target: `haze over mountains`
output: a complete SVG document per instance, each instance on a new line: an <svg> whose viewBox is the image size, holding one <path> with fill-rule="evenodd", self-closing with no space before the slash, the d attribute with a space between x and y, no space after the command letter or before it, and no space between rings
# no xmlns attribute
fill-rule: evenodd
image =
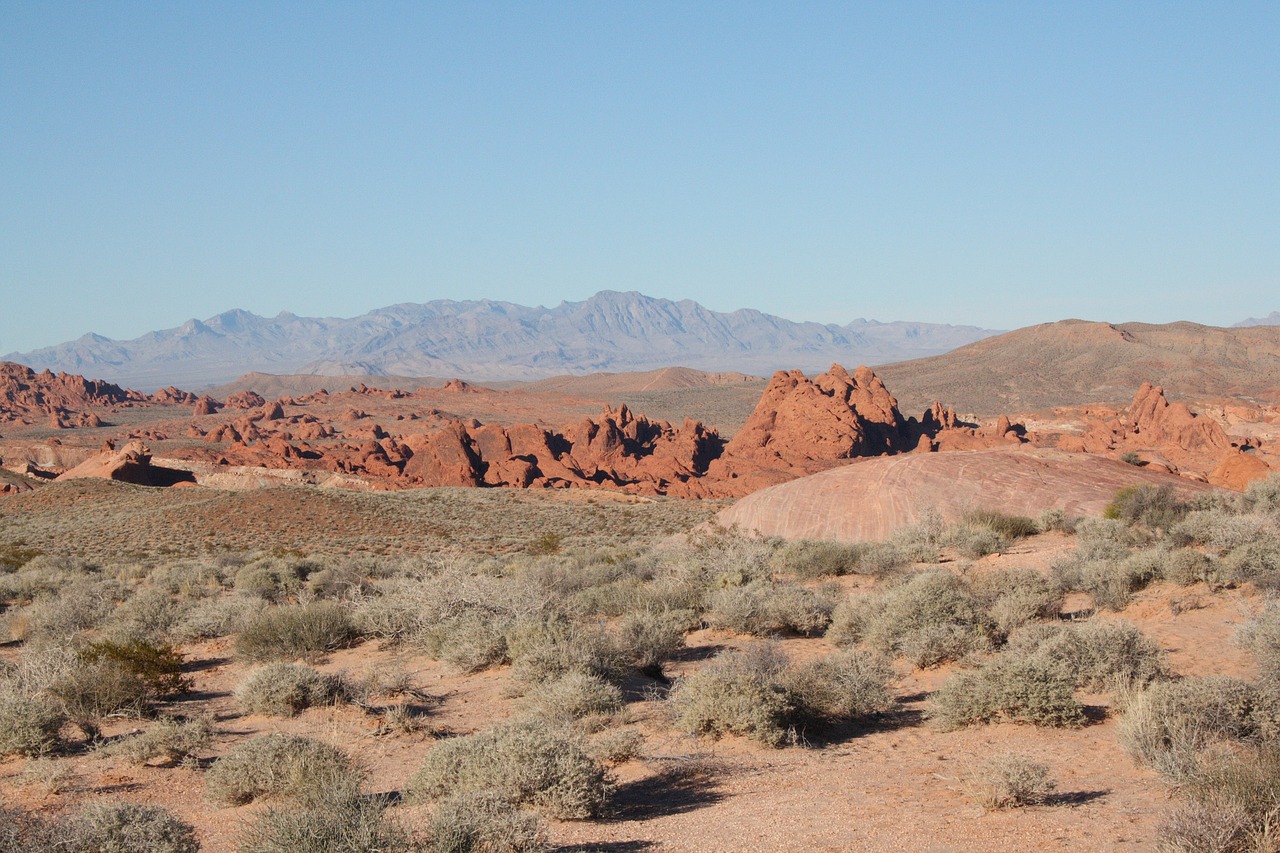
<svg viewBox="0 0 1280 853"><path fill-rule="evenodd" d="M92 333L70 342L2 357L39 369L79 373L146 390L168 385L197 388L223 383L250 371L339 375L459 376L482 380L529 379L605 371L643 371L677 365L712 371L731 371L767 375L778 369L821 370L834 362L873 365L938 354L998 333L972 326L855 320L844 325L793 321L747 309L722 314L691 300L670 300L604 290L589 299L548 308L485 300L408 303L385 307L351 319L304 317L285 312L270 319L237 309L123 342Z"/></svg>

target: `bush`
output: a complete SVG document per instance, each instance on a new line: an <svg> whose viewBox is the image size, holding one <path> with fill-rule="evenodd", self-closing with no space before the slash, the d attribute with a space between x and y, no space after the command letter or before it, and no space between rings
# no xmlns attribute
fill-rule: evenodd
<svg viewBox="0 0 1280 853"><path fill-rule="evenodd" d="M266 608L266 604L260 599L237 595L213 597L199 602L183 611L171 631L175 638L185 641L207 640L239 633L255 616Z"/></svg>
<svg viewBox="0 0 1280 853"><path fill-rule="evenodd" d="M356 639L356 632L346 611L342 606L332 602L320 601L311 604L270 608L262 611L248 621L235 642L238 655L254 661L262 661L274 659L299 659L314 660L325 653L347 645Z"/></svg>
<svg viewBox="0 0 1280 853"><path fill-rule="evenodd" d="M998 633L1006 637L1014 630L1033 620L1057 617L1063 602L1063 592L1035 569L1024 568L1003 570L992 572L970 583L973 593L986 607Z"/></svg>
<svg viewBox="0 0 1280 853"><path fill-rule="evenodd" d="M1071 625L1034 625L1014 634L1004 655L1027 658L1046 668L1053 668L1068 676L1076 687L1100 691L1142 686L1166 675L1164 654L1157 643L1147 637L1133 624L1125 621L1097 619Z"/></svg>
<svg viewBox="0 0 1280 853"><path fill-rule="evenodd" d="M528 805L559 819L580 819L600 815L609 802L613 787L602 766L588 755L580 738L567 731L550 728L541 720L524 720L505 724L471 735L439 742L429 753L422 767L409 781L408 792L415 799L437 799L445 795L472 794L490 791L516 805Z"/></svg>
<svg viewBox="0 0 1280 853"><path fill-rule="evenodd" d="M124 642L106 641L88 644L79 653L81 658L88 663L110 662L137 676L146 688L155 696L162 696L185 692L191 688L191 679L183 673L184 655L171 646L134 639Z"/></svg>
<svg viewBox="0 0 1280 853"><path fill-rule="evenodd" d="M1239 515L1221 508L1192 511L1170 531L1176 545L1200 545L1210 552L1220 555L1249 544L1266 540L1275 536L1275 523L1265 516Z"/></svg>
<svg viewBox="0 0 1280 853"><path fill-rule="evenodd" d="M341 750L311 738L276 733L258 737L240 744L214 763L206 774L206 795L216 803L232 805L244 804L263 797L287 798L306 804L332 802L334 798L346 795L354 796L361 774Z"/></svg>
<svg viewBox="0 0 1280 853"><path fill-rule="evenodd" d="M685 646L684 633L697 623L696 612L685 609L647 608L624 614L618 624L619 644L621 649L642 673L656 677L662 675L662 665Z"/></svg>
<svg viewBox="0 0 1280 853"><path fill-rule="evenodd" d="M810 580L828 576L838 576L857 571L865 548L854 544L822 540L796 540L783 544L774 555L774 564L780 572L804 580Z"/></svg>
<svg viewBox="0 0 1280 853"><path fill-rule="evenodd" d="M236 690L236 697L250 712L271 716L291 717L310 707L333 704L343 696L344 688L341 678L323 673L304 665L277 662L255 669Z"/></svg>
<svg viewBox="0 0 1280 853"><path fill-rule="evenodd" d="M1258 851L1274 849L1276 811L1280 798L1280 757L1272 744L1256 749L1246 749L1242 753L1217 756L1194 777L1179 789L1182 801L1163 821L1159 830L1159 849L1171 853Z"/></svg>
<svg viewBox="0 0 1280 853"><path fill-rule="evenodd" d="M58 742L58 733L66 718L60 706L53 699L42 694L28 694L15 686L0 680L0 757L15 754L32 756L45 754L55 748Z"/></svg>
<svg viewBox="0 0 1280 853"><path fill-rule="evenodd" d="M1117 612L1128 606L1133 595L1161 577L1167 552L1161 549L1149 549L1132 553L1125 548L1117 546L1118 550L1112 556L1087 557L1085 548L1078 549L1076 554L1054 562L1051 567L1051 574L1062 589L1089 593L1096 607Z"/></svg>
<svg viewBox="0 0 1280 853"><path fill-rule="evenodd" d="M889 684L894 674L888 661L878 654L853 649L840 652L782 672L782 684L793 705L798 722L804 724L827 723L864 719L887 710L894 704Z"/></svg>
<svg viewBox="0 0 1280 853"><path fill-rule="evenodd" d="M966 790L977 803L987 810L1005 809L1046 803L1057 787L1048 766L1015 753L1003 753L991 757L979 763L968 776Z"/></svg>
<svg viewBox="0 0 1280 853"><path fill-rule="evenodd" d="M1103 512L1103 518L1122 522L1131 525L1140 525L1152 531L1166 531L1186 514L1188 508L1170 485L1163 484L1159 486L1146 485L1125 487L1119 490Z"/></svg>
<svg viewBox="0 0 1280 853"><path fill-rule="evenodd" d="M1161 574L1165 579L1178 585L1187 586L1203 582L1214 588L1222 579L1220 568L1217 562L1201 552L1188 548L1177 548L1166 553ZM1276 567L1280 570L1280 560Z"/></svg>
<svg viewBox="0 0 1280 853"><path fill-rule="evenodd" d="M1259 587L1270 590L1280 589L1280 537L1264 539L1238 546L1230 551L1220 560L1221 572L1227 580L1235 583L1252 582Z"/></svg>
<svg viewBox="0 0 1280 853"><path fill-rule="evenodd" d="M1074 697L1075 684L1073 679L1061 670L1038 661L1004 653L976 671L959 672L949 678L932 696L931 717L941 729L950 730L973 724L1005 720L1057 727L1080 726L1085 722L1083 708Z"/></svg>
<svg viewBox="0 0 1280 853"><path fill-rule="evenodd" d="M161 757L167 765L174 765L182 761L198 757L198 753L208 748L212 742L214 732L212 716L199 716L188 719L165 717L157 721L146 731L123 741L113 751L137 763L144 763Z"/></svg>
<svg viewBox="0 0 1280 853"><path fill-rule="evenodd" d="M536 815L519 810L503 797L491 791L480 791L447 798L438 805L428 830L428 842L431 853L540 853L550 848L545 830Z"/></svg>
<svg viewBox="0 0 1280 853"><path fill-rule="evenodd" d="M118 638L122 644L137 641L158 645L169 636L180 617L181 610L168 594L158 589L144 589L136 593L116 609L111 615L111 635Z"/></svg>
<svg viewBox="0 0 1280 853"><path fill-rule="evenodd" d="M701 669L678 682L669 695L677 726L685 731L717 737L727 734L746 736L768 746L777 747L797 738L799 729L864 718L887 709L891 704L888 682L893 673L886 661L876 655L852 649L800 667L791 667L782 652L772 645L762 645L743 650L722 653Z"/></svg>
<svg viewBox="0 0 1280 853"><path fill-rule="evenodd" d="M1266 734L1275 732L1275 708L1254 685L1226 676L1207 676L1153 683L1131 700L1118 729L1119 743L1131 756L1175 782L1184 782L1201 772L1201 752L1210 745L1225 741L1257 740Z"/></svg>
<svg viewBox="0 0 1280 853"><path fill-rule="evenodd" d="M625 655L613 639L598 625L585 626L557 618L544 620L525 620L515 624L507 636L507 645L512 663L512 676L519 681L536 683L555 680L571 672L597 676L606 680L620 680L627 668Z"/></svg>
<svg viewBox="0 0 1280 853"><path fill-rule="evenodd" d="M788 631L809 636L825 629L829 623L834 604L829 598L792 584L779 584L766 581L754 581L743 586L730 587L714 591L708 598L708 621L714 626L744 634L765 635Z"/></svg>
<svg viewBox="0 0 1280 853"><path fill-rule="evenodd" d="M114 853L193 853L199 850L193 827L162 808L131 803L100 801L83 806L72 818L66 830L65 845L58 848L84 853L98 853L105 850Z"/></svg>
<svg viewBox="0 0 1280 853"><path fill-rule="evenodd" d="M869 597L860 605L861 639L873 648L886 654L902 655L918 667L928 667L959 658L969 653L989 648L992 626L978 601L959 578L945 571L928 571L914 575L901 584Z"/></svg>
<svg viewBox="0 0 1280 853"><path fill-rule="evenodd" d="M578 672L570 672L551 682L547 682L534 689L526 698L531 711L541 717L555 721L566 722L590 716L614 714L623 707L622 693L619 688L600 677Z"/></svg>
<svg viewBox="0 0 1280 853"><path fill-rule="evenodd" d="M299 807L270 807L252 817L238 848L241 853L293 853L297 851L324 851L328 853L410 853L420 849L401 826L390 820L386 812L389 803L385 798L340 795L325 801Z"/></svg>

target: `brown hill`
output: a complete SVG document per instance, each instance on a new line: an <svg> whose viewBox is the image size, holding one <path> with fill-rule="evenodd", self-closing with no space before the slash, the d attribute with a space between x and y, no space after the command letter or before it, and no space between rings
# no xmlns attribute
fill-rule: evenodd
<svg viewBox="0 0 1280 853"><path fill-rule="evenodd" d="M253 392L267 399L273 399L314 393L322 389L336 391L367 384L381 389L409 391L421 387L441 387L448 379L437 377L382 376L358 375L276 374L249 372L228 383L209 389L208 395L219 400L246 391Z"/></svg>
<svg viewBox="0 0 1280 853"><path fill-rule="evenodd" d="M977 342L941 355L876 368L907 410L919 409L937 398L953 401L960 410L985 414L1042 409L1058 406L1126 402L1144 381L1163 386L1171 395L1182 398L1213 399L1231 396L1253 400L1280 401L1280 327L1217 328L1186 322L1159 325L1138 323L1117 324L1070 320L1024 328Z"/></svg>
<svg viewBox="0 0 1280 853"><path fill-rule="evenodd" d="M1026 447L949 453L899 455L867 459L752 493L717 515L718 524L789 538L816 538L849 541L880 541L899 529L921 521L928 510L936 510L944 521L955 521L967 510L984 509L1033 516L1046 509L1059 508L1073 515L1099 515L1121 486L1166 483L1189 494L1212 489L1205 484L1091 455Z"/></svg>

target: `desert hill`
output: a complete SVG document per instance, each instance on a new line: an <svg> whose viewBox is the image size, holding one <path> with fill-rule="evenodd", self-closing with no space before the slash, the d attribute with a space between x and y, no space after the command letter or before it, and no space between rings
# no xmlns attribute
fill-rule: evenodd
<svg viewBox="0 0 1280 853"><path fill-rule="evenodd" d="M1257 318L1251 317L1234 324L1234 327L1246 327L1264 325L1280 325L1280 311L1274 311L1265 317Z"/></svg>
<svg viewBox="0 0 1280 853"><path fill-rule="evenodd" d="M1210 400L1230 396L1263 401L1280 401L1280 326L1221 328L1182 322L1167 324L1111 323L1068 320L1020 329L970 344L946 354L881 366L877 370L908 410L919 408L936 399L962 400L966 410L987 414L1004 411L1022 412L1059 406L1125 402L1144 381L1162 385L1172 397Z"/></svg>
<svg viewBox="0 0 1280 853"><path fill-rule="evenodd" d="M459 376L472 380L540 379L568 373L658 370L677 363L701 370L769 374L784 367L818 371L833 362L876 364L937 354L995 333L974 327L902 322L883 323L859 319L843 325L793 321L747 309L726 313L713 311L691 300L675 301L604 290L589 299L548 308L485 300L408 303L378 309L350 319L305 317L284 313L269 319L239 309L121 342L91 333L75 341L4 357L37 368L98 376L145 390L172 383L191 388L214 386L251 371L334 375Z"/></svg>

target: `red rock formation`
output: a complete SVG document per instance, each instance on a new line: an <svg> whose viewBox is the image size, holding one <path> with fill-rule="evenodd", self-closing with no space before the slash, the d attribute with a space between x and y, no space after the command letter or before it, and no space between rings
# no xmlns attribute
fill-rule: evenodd
<svg viewBox="0 0 1280 853"><path fill-rule="evenodd" d="M38 373L25 366L9 362L0 362L0 422L48 418L52 426L54 420L62 419L61 428L73 423L80 412L86 409L148 400L146 395L102 381L86 379L78 375L45 371Z"/></svg>
<svg viewBox="0 0 1280 853"><path fill-rule="evenodd" d="M57 479L64 480L82 478L109 479L141 485L160 486L170 486L180 482L194 482L195 478L190 472L153 466L150 450L139 441L130 441L121 450L107 449L60 475Z"/></svg>
<svg viewBox="0 0 1280 853"><path fill-rule="evenodd" d="M260 408L265 405L266 401L261 395L251 390L245 390L229 395L225 401L225 405L229 408L248 410Z"/></svg>
<svg viewBox="0 0 1280 853"><path fill-rule="evenodd" d="M195 401L193 409L193 416L197 417L213 415L223 406L207 395L203 395Z"/></svg>

